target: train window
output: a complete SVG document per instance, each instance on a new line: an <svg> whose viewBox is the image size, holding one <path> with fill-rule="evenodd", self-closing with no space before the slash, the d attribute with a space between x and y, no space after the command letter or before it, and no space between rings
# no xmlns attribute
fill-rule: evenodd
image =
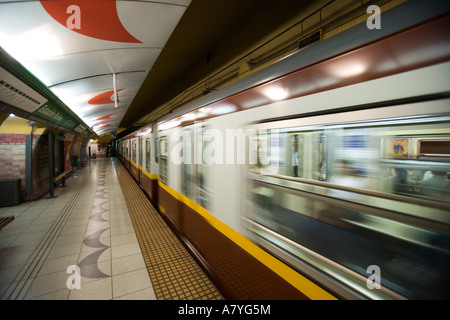
<svg viewBox="0 0 450 320"><path fill-rule="evenodd" d="M160 177L162 182L167 183L168 179L168 146L167 137L162 137L159 139L160 153Z"/></svg>
<svg viewBox="0 0 450 320"><path fill-rule="evenodd" d="M138 166L143 166L142 155L142 136L138 137L137 152L137 161Z"/></svg>
<svg viewBox="0 0 450 320"><path fill-rule="evenodd" d="M270 130L264 130L257 133L257 135L250 138L249 146L250 150L250 162L256 170L260 170L269 173L274 173L288 176L325 181L327 176L327 136L321 131L292 131Z"/></svg>
<svg viewBox="0 0 450 320"><path fill-rule="evenodd" d="M291 153L290 157L292 161L292 170L291 172L292 176L297 177L303 177L303 158L304 156L303 152L304 142L303 140L304 138L302 134L294 133L295 134L291 134L289 139L290 141L290 151Z"/></svg>
<svg viewBox="0 0 450 320"><path fill-rule="evenodd" d="M450 200L450 164L447 159L450 158L450 140L444 136L440 139L432 138L440 129L441 124L428 123L408 125L394 123L388 126L376 125L364 127L363 125L331 126L308 131L266 130L259 132L255 142L248 144L254 149L253 156L256 161L255 169L263 171L268 174L275 174L327 182L336 185L360 189L365 189L422 198L432 198L446 201ZM436 186L439 192L430 192L426 185L432 182L431 176L435 179L442 178ZM434 135L426 135L427 129ZM345 194L337 191L336 194Z"/></svg>
<svg viewBox="0 0 450 320"><path fill-rule="evenodd" d="M419 140L419 158L445 158L450 159L450 140Z"/></svg>
<svg viewBox="0 0 450 320"><path fill-rule="evenodd" d="M275 173L276 172L288 175L292 175L294 171L291 164L296 160L292 159L297 156L293 154L294 150L294 144L290 150L291 159L290 161L285 159L287 153L283 145L290 145L284 140L288 139L288 135L281 133L277 130L263 130L254 135L249 137L249 146L250 150L249 155L249 161L254 169L262 171ZM285 166L286 162L290 165Z"/></svg>
<svg viewBox="0 0 450 320"><path fill-rule="evenodd" d="M136 141L132 141L132 160L135 164L136 163L136 159L137 145Z"/></svg>
<svg viewBox="0 0 450 320"><path fill-rule="evenodd" d="M313 175L314 179L322 181L327 181L327 151L328 153L327 136L322 132L317 132L312 136L313 144L313 148L312 152L313 160L312 165Z"/></svg>
<svg viewBox="0 0 450 320"><path fill-rule="evenodd" d="M160 160L159 162L160 156L160 139L161 138L157 137L155 143L155 162L159 164Z"/></svg>
<svg viewBox="0 0 450 320"><path fill-rule="evenodd" d="M149 173L151 169L151 142L149 138L146 139L145 157L145 163L146 169Z"/></svg>
<svg viewBox="0 0 450 320"><path fill-rule="evenodd" d="M263 124L253 139L253 153L260 161L248 171L249 183L248 194L247 227L263 240L259 243L271 250L287 250L289 257L298 257L299 269L310 263L315 269L345 281L365 295L371 296L364 283L358 284L358 277L365 276L367 267L376 264L383 270L386 290L378 293L378 297L437 298L448 297L449 237L450 207L450 120L442 121L442 117L421 116L416 119L402 119L361 121L350 123L315 124L310 127L276 128L278 122ZM424 277L417 281L416 272L420 272ZM273 138L277 131L281 142ZM272 248L271 242L277 249Z"/></svg>

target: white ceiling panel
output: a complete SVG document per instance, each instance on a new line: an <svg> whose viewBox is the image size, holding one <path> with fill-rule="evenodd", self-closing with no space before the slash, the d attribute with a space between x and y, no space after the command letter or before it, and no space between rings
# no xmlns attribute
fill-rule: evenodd
<svg viewBox="0 0 450 320"><path fill-rule="evenodd" d="M137 71L149 71L148 68L152 66L161 52L161 49L137 48L133 49L102 50L90 52L84 52L73 54L59 56L54 58L31 61L26 63L27 68L34 74L42 74L42 80L46 85L51 86L57 85L66 82L94 76L117 73L123 73ZM50 73L46 72L48 70L54 70Z"/></svg>
<svg viewBox="0 0 450 320"><path fill-rule="evenodd" d="M177 0L161 2L145 1L112 1L95 0L89 1L77 0L71 1L53 0L0 3L0 46L21 63L45 84L70 108L98 134L115 131L161 51L190 3L190 0ZM115 87L118 92L118 104L114 100L114 89L113 74L115 74Z"/></svg>
<svg viewBox="0 0 450 320"><path fill-rule="evenodd" d="M172 5L164 3L152 2L136 2L131 7L127 1L118 1L117 6L120 20L123 26L136 38L146 44L155 47L162 47L165 45L173 30L173 21L179 21L181 18L185 10L185 6ZM148 10L150 6L152 10Z"/></svg>
<svg viewBox="0 0 450 320"><path fill-rule="evenodd" d="M54 87L56 91L64 96L70 95L79 96L85 94L90 99L97 93L102 93L103 91L112 90L113 78L112 74L106 74L97 76L60 84ZM141 86L136 86L137 83L142 83L145 79L147 72L136 71L134 72L130 72L117 74L116 79L116 84L118 89L121 89Z"/></svg>

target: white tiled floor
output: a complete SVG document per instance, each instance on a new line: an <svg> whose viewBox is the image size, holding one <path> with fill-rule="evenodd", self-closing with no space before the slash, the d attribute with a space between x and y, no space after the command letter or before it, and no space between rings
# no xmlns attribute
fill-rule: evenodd
<svg viewBox="0 0 450 320"><path fill-rule="evenodd" d="M57 187L54 198L45 197L35 202L27 202L17 206L0 208L0 215L14 215L16 219L0 231L0 296L2 300L17 299L156 299L153 289L115 171L116 158L91 160L85 168L75 172L63 188ZM81 289L69 289L66 282L75 273L67 273L67 268L72 265L78 265L81 270Z"/></svg>

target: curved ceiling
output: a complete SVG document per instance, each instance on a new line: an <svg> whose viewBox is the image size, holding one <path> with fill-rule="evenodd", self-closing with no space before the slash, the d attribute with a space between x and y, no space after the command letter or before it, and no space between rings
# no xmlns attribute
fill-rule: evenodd
<svg viewBox="0 0 450 320"><path fill-rule="evenodd" d="M23 65L46 85L89 126L99 135L115 131L146 77L191 1L187 0L141 1L111 1L99 0L87 1L79 0L67 1L53 0L51 1L0 1L0 46ZM115 91L118 99L116 104Z"/></svg>
<svg viewBox="0 0 450 320"><path fill-rule="evenodd" d="M144 125L143 120L156 109L211 75L215 70L219 70L240 59L273 36L282 32L293 24L299 21L300 17L304 17L321 7L337 0L316 0L312 1L284 0L192 0L192 1L142 85L120 125L125 128Z"/></svg>
<svg viewBox="0 0 450 320"><path fill-rule="evenodd" d="M135 125L144 117L197 82L207 77L208 73L228 63L244 52L248 52L267 36L304 11L320 6L333 0L302 1L294 0L173 0L152 1L148 0L123 1L119 0L74 0L10 1L0 0L0 46L44 83L98 135L117 132ZM118 96L117 105L115 99L115 91Z"/></svg>

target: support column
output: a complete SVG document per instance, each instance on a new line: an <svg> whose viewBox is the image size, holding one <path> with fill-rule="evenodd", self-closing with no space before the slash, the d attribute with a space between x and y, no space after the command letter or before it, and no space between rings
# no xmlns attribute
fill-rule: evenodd
<svg viewBox="0 0 450 320"><path fill-rule="evenodd" d="M54 197L54 146L54 136L53 132L49 129L48 140L48 149L49 179L49 188L50 198Z"/></svg>

